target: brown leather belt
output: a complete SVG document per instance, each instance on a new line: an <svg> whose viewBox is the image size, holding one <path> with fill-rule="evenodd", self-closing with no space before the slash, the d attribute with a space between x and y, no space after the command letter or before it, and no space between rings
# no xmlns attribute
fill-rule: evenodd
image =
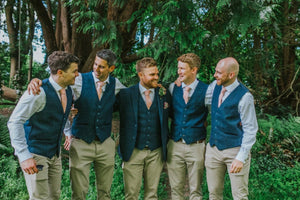
<svg viewBox="0 0 300 200"><path fill-rule="evenodd" d="M203 142L207 139L200 139L202 140L198 140L194 142L190 143L191 144L198 144ZM178 140L178 142L182 142L182 143L186 144L186 143L182 138Z"/></svg>

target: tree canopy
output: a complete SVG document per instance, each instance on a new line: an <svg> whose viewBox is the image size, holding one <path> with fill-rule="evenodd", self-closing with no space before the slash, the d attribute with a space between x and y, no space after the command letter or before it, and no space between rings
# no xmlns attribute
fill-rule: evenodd
<svg viewBox="0 0 300 200"><path fill-rule="evenodd" d="M2 43L1 46L9 49L9 60L6 52L1 52L1 60L6 58L6 67L1 64L1 79L8 83L6 71L9 71L11 80L16 74L22 79L29 80L32 75L32 41L40 39L44 41L47 56L54 50L64 50L75 54L81 59L80 72L90 71L97 51L104 48L110 48L119 56L118 66L114 73L124 84L129 86L137 81L134 65L137 60L145 56L153 57L159 63L160 77L163 82L171 82L176 79L177 63L176 58L185 53L193 52L200 56L202 63L197 77L207 83L212 81L215 66L219 59L230 56L235 57L240 64L240 80L248 87L255 97L257 105L261 112L272 112L276 114L286 114L292 111L292 114L299 115L300 92L299 67L299 59L300 55L299 44L300 25L299 20L299 0L249 0L245 1L231 0L220 0L216 1L202 0L111 0L22 0L8 0L0 2L1 15L1 28L9 34L9 45ZM42 29L42 38L35 33L36 29ZM40 70L34 70L39 73L44 70L43 66L39 66Z"/></svg>

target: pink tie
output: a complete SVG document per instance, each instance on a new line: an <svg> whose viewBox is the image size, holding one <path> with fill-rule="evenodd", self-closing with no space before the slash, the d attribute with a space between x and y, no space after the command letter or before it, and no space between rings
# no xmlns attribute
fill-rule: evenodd
<svg viewBox="0 0 300 200"><path fill-rule="evenodd" d="M188 103L189 97L189 92L191 88L186 86L184 89L183 97L186 104Z"/></svg>
<svg viewBox="0 0 300 200"><path fill-rule="evenodd" d="M101 98L102 91L102 87L103 87L105 83L100 81L98 81L97 84L97 88L96 88L98 96L99 101Z"/></svg>
<svg viewBox="0 0 300 200"><path fill-rule="evenodd" d="M150 109L152 102L150 97L150 93L151 91L150 90L146 90L145 92L144 90L146 105L148 109Z"/></svg>
<svg viewBox="0 0 300 200"><path fill-rule="evenodd" d="M66 90L63 88L60 90L59 90L61 98L61 103L64 111L65 113L67 101L66 93Z"/></svg>
<svg viewBox="0 0 300 200"><path fill-rule="evenodd" d="M224 95L226 91L226 88L224 87L223 86L221 92L219 96L218 106L219 108L222 103L222 100Z"/></svg>

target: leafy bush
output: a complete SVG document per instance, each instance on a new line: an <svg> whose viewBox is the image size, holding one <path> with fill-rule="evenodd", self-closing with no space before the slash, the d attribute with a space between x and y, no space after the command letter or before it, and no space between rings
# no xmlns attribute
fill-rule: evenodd
<svg viewBox="0 0 300 200"><path fill-rule="evenodd" d="M250 184L249 191L249 199L261 200L270 199L290 200L299 199L300 195L299 187L300 183L300 164L296 163L295 167L288 167L285 169L276 169L272 171L267 171L263 173L250 173L249 186ZM252 166L256 166L254 161Z"/></svg>
<svg viewBox="0 0 300 200"><path fill-rule="evenodd" d="M10 138L7 126L6 125L8 120L7 118L0 115L0 155L4 154L5 153L12 154L13 152L13 148L11 146L10 142Z"/></svg>
<svg viewBox="0 0 300 200"><path fill-rule="evenodd" d="M257 135L257 140L252 150L254 158L262 156L267 157L271 156L274 160L279 161L286 165L292 166L299 161L300 157L300 123L299 118L290 116L289 118L285 119L280 119L275 116L267 115L267 119L259 119L258 121L259 125L259 129Z"/></svg>
<svg viewBox="0 0 300 200"><path fill-rule="evenodd" d="M24 200L28 199L28 195L24 178L22 173L19 169L19 165L18 163L12 155L10 156L3 154L0 158L0 199L7 200Z"/></svg>

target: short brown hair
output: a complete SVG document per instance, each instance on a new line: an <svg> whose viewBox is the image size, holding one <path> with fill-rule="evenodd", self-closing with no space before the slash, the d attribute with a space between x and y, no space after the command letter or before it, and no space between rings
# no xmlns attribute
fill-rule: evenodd
<svg viewBox="0 0 300 200"><path fill-rule="evenodd" d="M136 68L137 72L141 72L142 70L142 69L146 68L153 67L157 66L157 64L155 60L153 58L149 57L145 57L145 58L140 59L142 60L137 61L136 66Z"/></svg>
<svg viewBox="0 0 300 200"><path fill-rule="evenodd" d="M190 68L192 68L197 67L195 68L199 69L201 65L201 61L200 57L193 53L186 53L188 54L184 54L177 58L177 61L179 61L189 64Z"/></svg>
<svg viewBox="0 0 300 200"><path fill-rule="evenodd" d="M54 51L53 54L52 52L48 58L48 64L50 68L51 74L57 74L57 71L60 70L66 71L70 67L71 63L75 63L79 64L79 59L75 55L62 51Z"/></svg>

